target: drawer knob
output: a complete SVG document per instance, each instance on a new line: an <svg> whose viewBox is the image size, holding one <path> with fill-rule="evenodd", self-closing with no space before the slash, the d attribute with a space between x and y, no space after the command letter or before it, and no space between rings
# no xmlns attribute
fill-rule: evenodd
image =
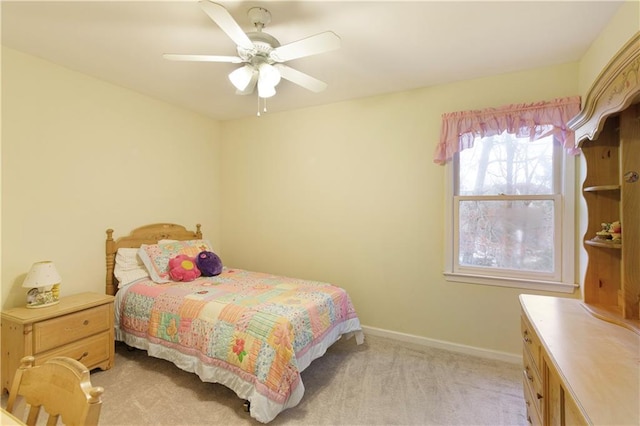
<svg viewBox="0 0 640 426"><path fill-rule="evenodd" d="M541 393L536 393L536 395L539 400L543 398L543 395L539 394Z"/></svg>
<svg viewBox="0 0 640 426"><path fill-rule="evenodd" d="M525 374L527 378L530 382L533 382L533 378L530 374L529 368L528 365L525 369Z"/></svg>
<svg viewBox="0 0 640 426"><path fill-rule="evenodd" d="M85 351L77 360L78 361L80 361L87 356L88 356L88 352Z"/></svg>
<svg viewBox="0 0 640 426"><path fill-rule="evenodd" d="M89 320L85 319L87 320L84 320L83 325L85 325L85 326L89 324Z"/></svg>

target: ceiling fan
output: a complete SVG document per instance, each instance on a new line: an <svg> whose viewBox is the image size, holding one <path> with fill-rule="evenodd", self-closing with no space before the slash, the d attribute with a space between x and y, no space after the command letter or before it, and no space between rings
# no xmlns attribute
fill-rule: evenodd
<svg viewBox="0 0 640 426"><path fill-rule="evenodd" d="M255 27L256 31L245 33L226 9L222 5L206 0L202 0L198 2L202 9L226 34L237 46L237 56L177 54L164 54L163 57L170 60L231 63L244 65L229 74L229 78L239 94L244 95L253 93L257 87L259 98L268 98L276 94L275 88L282 78L290 81L313 92L323 91L327 87L326 83L284 64L288 61L334 50L340 48L341 40L334 32L326 31L282 46L274 36L262 31L265 25L271 22L271 13L262 7L254 7L248 10L249 18Z"/></svg>

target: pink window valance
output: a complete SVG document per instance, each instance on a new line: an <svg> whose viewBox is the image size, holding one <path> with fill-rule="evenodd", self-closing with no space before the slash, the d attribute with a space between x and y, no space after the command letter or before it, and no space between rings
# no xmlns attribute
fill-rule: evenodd
<svg viewBox="0 0 640 426"><path fill-rule="evenodd" d="M533 141L553 134L572 155L579 154L579 149L575 147L575 141L574 132L568 128L567 123L580 112L580 96L574 96L527 104L515 104L481 110L456 112L443 114L440 141L435 151L434 162L440 164L444 164L452 158L454 154L472 146L475 138L497 135L506 131L519 137L528 137Z"/></svg>

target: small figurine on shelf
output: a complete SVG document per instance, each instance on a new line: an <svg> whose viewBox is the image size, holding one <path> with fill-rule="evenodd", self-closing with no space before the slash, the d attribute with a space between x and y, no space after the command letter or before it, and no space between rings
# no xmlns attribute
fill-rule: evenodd
<svg viewBox="0 0 640 426"><path fill-rule="evenodd" d="M620 221L615 221L610 224L609 229L611 236L613 242L621 242L621 236L622 230Z"/></svg>
<svg viewBox="0 0 640 426"><path fill-rule="evenodd" d="M611 239L611 234L609 230L610 224L610 223L603 222L602 224L601 222L601 230L597 232L596 233L596 239L603 240L607 240Z"/></svg>
<svg viewBox="0 0 640 426"><path fill-rule="evenodd" d="M596 233L595 240L605 240L609 242L620 243L621 241L621 225L620 221L616 221L608 223L605 222L601 223L601 230Z"/></svg>

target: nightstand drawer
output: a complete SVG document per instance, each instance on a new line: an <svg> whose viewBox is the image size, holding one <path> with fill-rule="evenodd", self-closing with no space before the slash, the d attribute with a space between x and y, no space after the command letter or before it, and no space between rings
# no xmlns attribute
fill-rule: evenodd
<svg viewBox="0 0 640 426"><path fill-rule="evenodd" d="M107 330L111 321L111 313L109 305L103 305L51 319L34 324L34 353L37 354L53 348L57 348L68 343L76 341L103 331Z"/></svg>
<svg viewBox="0 0 640 426"><path fill-rule="evenodd" d="M63 356L70 357L79 361L85 365L89 369L94 368L100 364L110 360L110 352L112 344L110 332L106 331L102 333L64 346L59 347L48 352L36 355L36 364L38 365L43 363L49 359L54 357Z"/></svg>

